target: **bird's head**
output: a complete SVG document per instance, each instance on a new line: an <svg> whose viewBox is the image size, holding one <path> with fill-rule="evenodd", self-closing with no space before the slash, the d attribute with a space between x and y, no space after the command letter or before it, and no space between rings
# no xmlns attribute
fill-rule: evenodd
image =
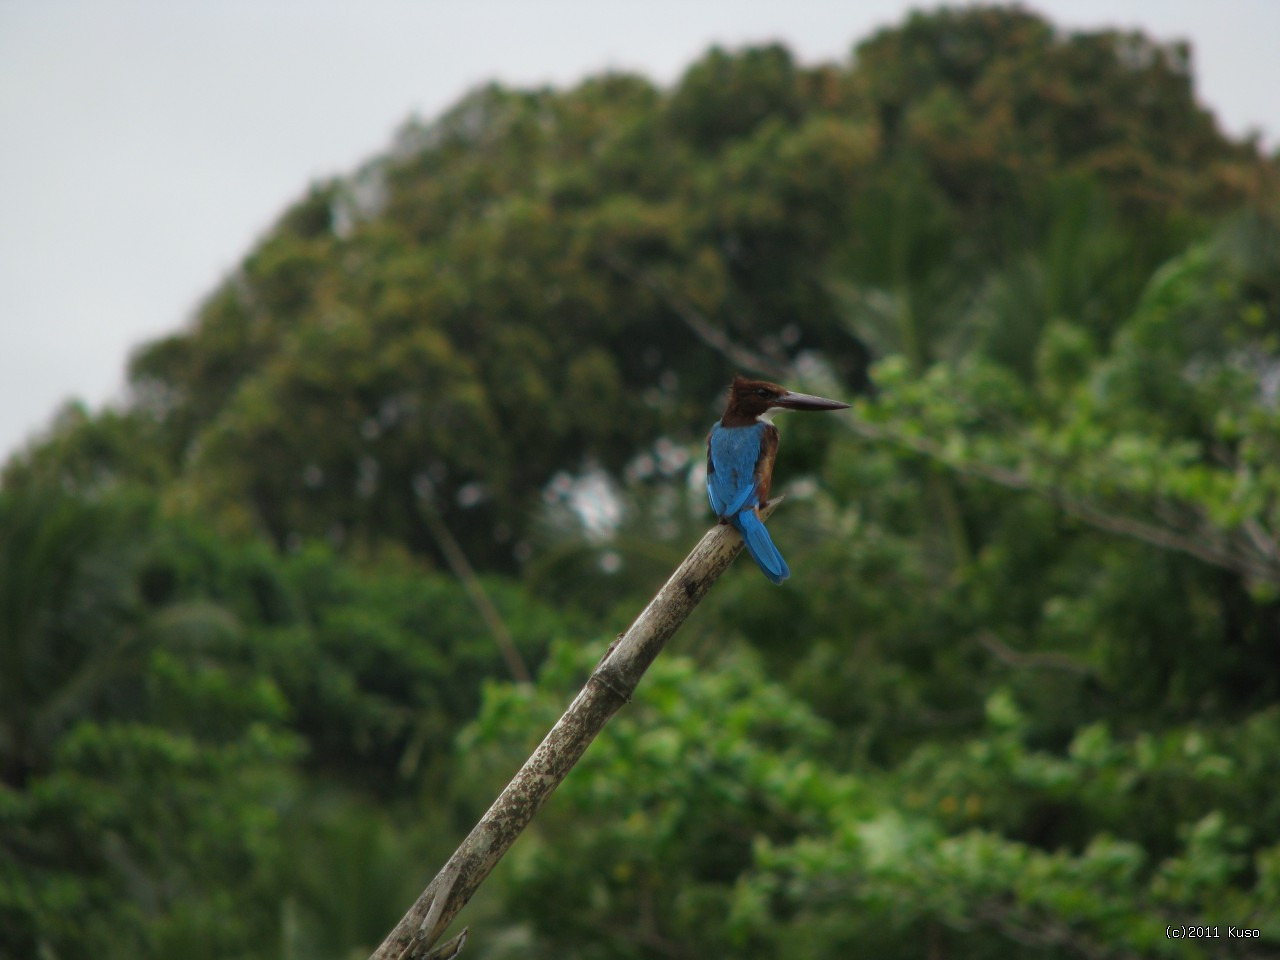
<svg viewBox="0 0 1280 960"><path fill-rule="evenodd" d="M845 409L849 404L816 396L793 392L778 384L762 380L751 380L736 375L729 389L728 404L721 422L727 426L748 424L755 421L770 410L783 409L815 411Z"/></svg>

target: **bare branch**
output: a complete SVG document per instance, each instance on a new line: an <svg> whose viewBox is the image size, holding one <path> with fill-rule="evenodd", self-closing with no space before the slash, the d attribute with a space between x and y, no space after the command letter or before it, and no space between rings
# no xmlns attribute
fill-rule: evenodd
<svg viewBox="0 0 1280 960"><path fill-rule="evenodd" d="M574 701L442 869L376 951L370 960L424 960L456 956L463 943L458 938L440 947L435 946L446 929L615 712L630 700L641 678L672 635L741 550L743 542L732 527L721 524L707 533L626 632L609 648ZM760 510L767 517L779 502L777 498Z"/></svg>
<svg viewBox="0 0 1280 960"><path fill-rule="evenodd" d="M698 310L692 303L672 291L653 273L630 265L612 252L605 252L602 258L615 272L634 283L650 290L684 321L685 325L705 344L731 361L741 370L751 370L779 379L784 379L789 366L786 358L769 358L746 348L732 339Z"/></svg>
<svg viewBox="0 0 1280 960"><path fill-rule="evenodd" d="M1007 645L994 632L983 630L977 636L978 643L1000 660L1013 669L1034 669L1060 671L1085 676L1093 672L1092 668L1085 664L1079 662L1067 655L1051 651L1039 652L1026 652L1017 650Z"/></svg>
<svg viewBox="0 0 1280 960"><path fill-rule="evenodd" d="M1053 486L1036 481L1017 470L979 461L956 463L947 458L939 445L923 437L907 436L854 417L847 417L840 420L862 438L900 447L934 461L961 475L985 480L1009 489L1028 492L1047 500L1067 514L1099 530L1138 540L1165 550L1183 553L1211 565L1227 569L1253 580L1280 584L1280 559L1269 555L1265 541L1256 545L1206 523L1203 530L1185 532L1132 517L1114 513Z"/></svg>
<svg viewBox="0 0 1280 960"><path fill-rule="evenodd" d="M514 680L521 683L531 683L531 677L511 634L488 595L461 547L429 497L419 497L418 501L421 514L452 571L462 584L473 604L484 621L500 651Z"/></svg>

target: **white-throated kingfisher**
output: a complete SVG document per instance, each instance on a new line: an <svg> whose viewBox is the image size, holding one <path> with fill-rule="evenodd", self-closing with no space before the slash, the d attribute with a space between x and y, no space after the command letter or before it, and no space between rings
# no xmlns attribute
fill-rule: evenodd
<svg viewBox="0 0 1280 960"><path fill-rule="evenodd" d="M777 428L767 419L772 411L782 409L818 411L844 409L848 404L815 396L792 392L775 383L735 376L729 390L727 407L721 419L713 425L708 441L707 488L711 506L722 523L731 523L741 534L748 551L767 577L774 583L780 583L791 575L788 566L771 539L758 511L768 500L779 436Z"/></svg>

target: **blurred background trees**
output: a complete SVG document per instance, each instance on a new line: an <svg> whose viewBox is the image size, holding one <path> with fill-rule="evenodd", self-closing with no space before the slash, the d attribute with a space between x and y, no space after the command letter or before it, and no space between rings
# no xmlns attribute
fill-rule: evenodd
<svg viewBox="0 0 1280 960"><path fill-rule="evenodd" d="M120 409L61 411L45 437L6 464L0 507L0 955L352 957L372 949L708 519L700 487L704 436L735 370L859 399L850 417L787 422L778 478L790 497L772 522L797 576L775 591L747 568L729 573L468 912L476 957L1261 956L1280 950L1280 812L1272 785L1280 733L1280 251L1275 158L1223 136L1194 96L1190 50L1120 33L1065 34L1029 11L996 7L921 13L858 44L846 65L802 66L781 46L706 53L670 91L631 75L600 75L568 91L480 88L439 119L406 123L390 148L350 177L313 185L204 304L190 327L138 350ZM490 627L455 580L427 510L457 540L538 681L514 684ZM1261 940L1167 940L1169 922L1259 928Z"/></svg>

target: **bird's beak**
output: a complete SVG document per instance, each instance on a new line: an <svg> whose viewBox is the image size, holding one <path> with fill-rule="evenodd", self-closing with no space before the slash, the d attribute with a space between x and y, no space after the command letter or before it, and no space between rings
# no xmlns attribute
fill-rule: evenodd
<svg viewBox="0 0 1280 960"><path fill-rule="evenodd" d="M838 401L800 393L789 392L776 399L772 406L788 409L816 411L845 409L849 407L849 404Z"/></svg>

